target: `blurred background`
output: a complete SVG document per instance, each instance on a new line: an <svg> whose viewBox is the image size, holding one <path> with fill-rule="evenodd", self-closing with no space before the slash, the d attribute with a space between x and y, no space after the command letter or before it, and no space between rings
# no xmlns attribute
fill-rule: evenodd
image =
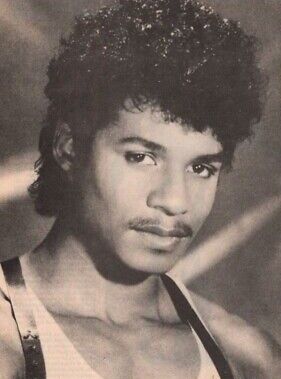
<svg viewBox="0 0 281 379"><path fill-rule="evenodd" d="M252 208L263 202L264 205L260 212L267 211L268 216L262 227L257 228L255 224L262 215L257 211L247 224L239 223L232 238L232 254L226 257L191 282L190 286L199 293L223 306L228 310L241 316L251 323L265 328L281 342L281 209L279 205L272 207L266 205L268 199L281 193L281 56L281 0L207 0L203 3L212 6L225 17L240 20L243 28L260 39L263 48L259 58L260 65L269 75L266 106L262 123L256 127L255 136L248 142L240 146L237 152L233 171L222 177L215 207L207 223L194 243L194 249L219 231L224 235L225 227L245 214ZM43 94L43 89L46 82L46 69L49 60L57 50L59 38L68 33L73 21L73 17L86 9L94 11L103 5L112 3L112 1L82 0L24 0L0 0L0 30L1 34L0 77L1 84L0 113L0 258L3 259L22 254L32 248L43 238L53 221L36 215L25 189L32 180L32 169L34 160L39 156L36 151L40 126L47 104ZM246 228L250 230L247 241L239 242Z"/></svg>

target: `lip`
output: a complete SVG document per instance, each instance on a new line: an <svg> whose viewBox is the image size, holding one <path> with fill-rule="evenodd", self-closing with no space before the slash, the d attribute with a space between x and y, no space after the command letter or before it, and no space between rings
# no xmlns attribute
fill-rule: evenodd
<svg viewBox="0 0 281 379"><path fill-rule="evenodd" d="M144 243L147 247L154 249L152 250L165 251L173 251L176 247L183 239L183 238L165 236L161 236L158 234L147 232L141 231L137 231L142 237L142 239Z"/></svg>
<svg viewBox="0 0 281 379"><path fill-rule="evenodd" d="M189 235L181 229L176 228L174 229L167 229L154 225L144 225L136 228L134 228L134 230L145 233L148 233L153 234L160 237L165 237L181 239L184 238L189 237Z"/></svg>
<svg viewBox="0 0 281 379"><path fill-rule="evenodd" d="M165 229L157 226L147 225L132 229L141 235L146 245L153 249L163 251L170 251L174 250L179 243L184 240L189 236L180 229Z"/></svg>

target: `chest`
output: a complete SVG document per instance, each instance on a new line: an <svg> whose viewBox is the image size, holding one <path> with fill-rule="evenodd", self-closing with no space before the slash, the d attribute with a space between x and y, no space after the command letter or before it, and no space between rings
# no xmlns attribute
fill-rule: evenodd
<svg viewBox="0 0 281 379"><path fill-rule="evenodd" d="M150 378L154 379L163 378L176 379L197 378L200 370L200 356L197 343L193 334L187 326L179 325L164 325L156 323L146 323L137 327L120 327L106 325L98 320L84 320L72 318L56 318L56 320L67 337L78 352L92 369L96 371L105 379L135 379Z"/></svg>

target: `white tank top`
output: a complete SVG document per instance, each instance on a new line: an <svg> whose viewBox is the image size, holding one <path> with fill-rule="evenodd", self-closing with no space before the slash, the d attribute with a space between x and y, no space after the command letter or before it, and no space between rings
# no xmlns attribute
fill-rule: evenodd
<svg viewBox="0 0 281 379"><path fill-rule="evenodd" d="M55 320L28 285L26 285L30 298L40 338L46 369L47 379L107 379L101 377L84 359L69 340ZM221 379L212 361L196 333L192 330L197 343L200 355L200 371L198 377L193 379ZM173 279L191 305L197 311L187 289L184 284L173 278ZM6 285L1 268L0 268L0 288L7 295Z"/></svg>

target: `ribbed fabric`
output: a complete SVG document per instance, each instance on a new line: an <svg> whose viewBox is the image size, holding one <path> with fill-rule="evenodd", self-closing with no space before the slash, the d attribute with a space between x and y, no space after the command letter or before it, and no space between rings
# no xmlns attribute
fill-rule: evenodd
<svg viewBox="0 0 281 379"><path fill-rule="evenodd" d="M51 315L29 287L26 287L22 274L19 260L17 258L7 262L2 265L6 280L8 295L12 304L13 314L18 327L22 342L26 363L27 371L26 378L29 379L87 379L103 379L100 375L89 366L83 358L77 351ZM235 379L223 354L207 329L195 311L187 291L180 283L166 275L162 275L162 280L168 292L182 322L190 326L198 345L200 356L201 367L197 379ZM26 341L30 339L23 337L31 334L36 336L37 345L35 349L30 347L26 348ZM28 351L36 351L35 356L25 352ZM15 302L12 298L21 299ZM40 344L39 335L41 340L42 348ZM38 327L38 332L36 326L36 322ZM14 290L17 294L15 297Z"/></svg>
<svg viewBox="0 0 281 379"><path fill-rule="evenodd" d="M8 296L12 306L13 314L18 330L22 346L25 359L25 375L26 379L46 379L46 373L43 355L39 336L35 319L34 318L32 306L26 290L25 283L23 277L20 263L18 258L15 258L8 261L2 262L2 268L7 285Z"/></svg>

